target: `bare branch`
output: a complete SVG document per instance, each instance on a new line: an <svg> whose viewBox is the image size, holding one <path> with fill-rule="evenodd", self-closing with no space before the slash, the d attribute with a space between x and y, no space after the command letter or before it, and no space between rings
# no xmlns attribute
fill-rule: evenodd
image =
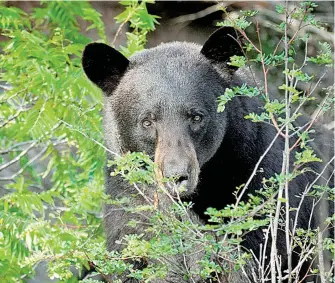
<svg viewBox="0 0 335 283"><path fill-rule="evenodd" d="M0 84L0 88L4 89L5 90L12 90L12 87L11 86L1 85Z"/></svg>
<svg viewBox="0 0 335 283"><path fill-rule="evenodd" d="M11 176L9 177L0 177L0 181L11 181L13 180L19 175L29 166L35 161L39 158L46 152L48 147L45 147L37 154L27 163L19 170Z"/></svg>
<svg viewBox="0 0 335 283"><path fill-rule="evenodd" d="M0 172L1 171L8 167L22 158L23 154L24 155L37 144L40 140L35 140L37 141L33 141L31 145L22 152L16 157L7 163L2 165L0 168ZM8 181L12 180L24 171L25 168L31 164L29 162L16 173L10 177L4 177L0 178L1 181ZM50 132L45 133L44 137L50 134L56 130L62 123L63 122L58 122L50 131ZM57 141L53 143L54 145L58 143L63 143L64 141L65 140L61 141ZM33 159L31 159L32 162L31 163L35 161L35 159L36 155Z"/></svg>
<svg viewBox="0 0 335 283"><path fill-rule="evenodd" d="M1 128L5 126L10 122L15 119L23 112L30 110L30 108L26 109L24 109L20 108L15 114L10 117L0 125L0 129Z"/></svg>
<svg viewBox="0 0 335 283"><path fill-rule="evenodd" d="M317 246L319 261L319 265L321 283L326 283L324 263L323 250L323 243L322 232L318 231Z"/></svg>
<svg viewBox="0 0 335 283"><path fill-rule="evenodd" d="M169 24L177 24L192 21L197 19L202 18L215 12L219 10L224 7L223 4L223 3L219 3L215 5L214 5L195 13L184 15L178 17L172 18L173 19L169 20ZM234 2L231 1L225 1L224 4L227 6Z"/></svg>
<svg viewBox="0 0 335 283"><path fill-rule="evenodd" d="M127 17L120 25L115 35L111 44L113 46L119 35L120 34L123 27L129 20L132 16L134 13L135 12L130 12L132 13L129 13Z"/></svg>
<svg viewBox="0 0 335 283"><path fill-rule="evenodd" d="M259 167L262 161L265 157L274 144L277 139L284 128L285 125L283 125L279 132L278 131L276 135L273 139L265 151L259 159L255 166L251 175L246 183L243 188L237 199L236 203L235 204L235 208L238 205L243 195L248 188L252 180L256 174Z"/></svg>
<svg viewBox="0 0 335 283"><path fill-rule="evenodd" d="M73 130L79 133L85 137L92 141L101 147L107 152L111 153L112 155L119 156L117 153L110 150L101 143L80 130L77 129L73 127L74 126L68 123L63 120L59 119L63 124L72 130Z"/></svg>
<svg viewBox="0 0 335 283"><path fill-rule="evenodd" d="M327 99L329 95L329 93L326 98L323 101L321 105L318 109L317 112L309 123L307 127L304 131L303 133L307 132L313 125L317 119L321 112L325 103L326 103ZM299 137L295 143L290 147L289 151L291 151L298 145L301 140L301 137Z"/></svg>
<svg viewBox="0 0 335 283"><path fill-rule="evenodd" d="M13 159L6 163L1 166L0 167L0 171L4 170L5 169L11 165L15 163L20 160L20 158L24 155L37 144L37 141L34 142L28 147L24 150L18 155Z"/></svg>

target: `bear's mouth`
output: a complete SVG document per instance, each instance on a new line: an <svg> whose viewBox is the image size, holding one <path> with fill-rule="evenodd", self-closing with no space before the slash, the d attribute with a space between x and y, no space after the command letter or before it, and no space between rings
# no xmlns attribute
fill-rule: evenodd
<svg viewBox="0 0 335 283"><path fill-rule="evenodd" d="M182 176L173 181L169 182L166 183L166 187L173 198L179 199L180 198L192 195L195 191L196 185L197 184L196 179L198 178L190 178L186 176Z"/></svg>

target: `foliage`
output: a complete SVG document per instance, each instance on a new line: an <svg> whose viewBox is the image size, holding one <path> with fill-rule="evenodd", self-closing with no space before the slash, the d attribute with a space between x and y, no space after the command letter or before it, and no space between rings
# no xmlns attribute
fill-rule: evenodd
<svg viewBox="0 0 335 283"><path fill-rule="evenodd" d="M49 277L67 281L74 276L68 267L74 266L80 271L84 266L88 268L88 259L85 253L86 241L104 242L104 236L101 225L102 205L107 198L103 191L103 170L105 159L101 121L102 99L100 91L87 80L81 68L81 54L85 46L92 40L83 34L80 22L88 22L87 30L95 29L102 42L107 42L104 25L100 15L88 2L42 1L38 7L27 13L15 7L6 7L4 2L0 7L0 32L6 39L2 44L3 52L0 56L1 79L0 102L0 140L1 150L0 181L2 185L0 206L0 282L21 282L32 275L36 264L42 261L48 261ZM155 18L147 13L145 1L122 1L127 9L115 19L122 22L124 17L131 21L131 25L136 30L127 37L136 37L129 48L122 49L130 54L144 47L146 32L154 29Z"/></svg>
<svg viewBox="0 0 335 283"><path fill-rule="evenodd" d="M218 98L218 112L222 112L225 110L225 106L228 102L232 100L233 97L240 96L255 97L261 94L261 90L257 87L248 86L244 83L241 87L237 86L232 89L228 88L226 88L225 93Z"/></svg>
<svg viewBox="0 0 335 283"><path fill-rule="evenodd" d="M0 6L0 30L6 40L2 45L3 52L0 56L1 77L0 108L0 181L2 185L0 204L0 282L22 282L33 275L36 265L43 261L48 262L48 275L63 282L78 282L72 273L73 267L80 271L94 268L96 273L105 277L109 274L132 277L145 282L164 277L169 271L169 259L199 251L199 269L185 271L185 279L197 274L202 278L212 278L217 274L241 270L253 257L250 253L239 251L243 236L259 227L286 228L280 224L270 226L281 217L276 208L284 204L289 210L287 198L283 192L285 185L310 169L308 165L321 160L310 146L314 120L305 127L300 127L294 122L299 118L301 105L313 99L311 92L301 91L298 83L311 84L315 74L307 74L303 68L308 64L332 65L332 48L327 42L320 43L321 51L314 57L307 56L300 67L295 58L295 47L309 38L301 39L297 36L281 39L278 49L265 52L262 47L250 41L245 31L258 15L258 11L241 11L240 17L234 19L224 10L225 20L218 26L234 26L245 39L245 56L233 56L229 64L241 68L257 63L265 70L263 83L256 87L245 84L226 89L218 101L218 112L224 111L227 104L237 96L263 99L265 107L258 113L249 113L245 118L255 122L268 123L287 139L296 136L296 142L284 154L288 159L293 151L294 167L263 181L264 186L246 201L239 201L249 184L243 184L235 191L236 203L221 210L208 208L209 223L205 225L192 216L192 204L176 200L161 211L154 202L145 206L132 207L129 199L110 200L104 193L103 168L106 162L101 123L102 98L99 90L88 81L82 72L80 58L85 45L91 41L81 30L80 21L89 23L88 30L95 29L102 42L108 43L101 16L88 2L42 1L39 7L28 13L13 7ZM102 221L102 206L106 201L134 213L145 213L149 216L147 232L153 236L148 240L143 234L128 235L120 241L123 251L106 252ZM127 23L132 31L127 33L127 46L119 49L124 55L129 56L145 48L147 34L155 29L158 17L149 14L146 6L154 1L120 1L125 10L114 18L121 28ZM160 187L159 194L165 195L164 185L173 180L163 180L163 186L154 177L155 165L145 153L128 153L107 163L114 168L113 174L121 176L134 185ZM290 16L277 27L285 33L294 19L320 28L312 13L317 4L309 1L300 3L293 11L287 11L287 7L276 5L276 13ZM291 243L291 247L302 246L302 254L307 253L306 243L316 247L318 231L297 229ZM279 97L275 97L267 90L267 70L271 69L284 79L278 87ZM335 189L312 184L308 195L317 201L327 193L331 199ZM333 108L334 99L329 96L318 107L318 115ZM324 249L334 252L332 239L326 238L323 242ZM141 269L136 268L143 260L151 263ZM101 282L87 277L82 283ZM135 218L127 225L134 227L139 224ZM335 217L329 217L326 224L331 225Z"/></svg>
<svg viewBox="0 0 335 283"><path fill-rule="evenodd" d="M121 157L117 157L113 160L108 161L108 167L115 165L112 175L115 176L119 174L131 184L140 183L150 184L154 183L154 175L153 173L155 166L154 162L150 158L149 156L144 153L140 152L133 152L131 153L129 152Z"/></svg>
<svg viewBox="0 0 335 283"><path fill-rule="evenodd" d="M148 32L155 30L155 25L159 24L157 20L158 16L152 15L148 13L146 5L148 3L154 4L154 0L146 0L140 2L136 0L125 0L120 2L120 4L125 6L125 11L115 17L116 23L124 23L129 22L129 26L134 30L131 33L129 32L126 33L127 37L127 47L121 46L120 51L127 57L145 48L146 41L146 36Z"/></svg>

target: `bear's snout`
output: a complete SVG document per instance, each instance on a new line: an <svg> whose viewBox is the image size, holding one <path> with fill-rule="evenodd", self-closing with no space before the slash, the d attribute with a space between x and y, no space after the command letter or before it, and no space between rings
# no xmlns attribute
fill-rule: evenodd
<svg viewBox="0 0 335 283"><path fill-rule="evenodd" d="M163 177L169 180L168 185L168 189L169 187L171 193L175 196L176 194L186 192L184 193L189 193L193 191L193 186L190 182L191 168L190 160L186 158L181 159L171 158L170 156L166 156L162 163L161 167Z"/></svg>
<svg viewBox="0 0 335 283"><path fill-rule="evenodd" d="M190 168L191 167L190 162L187 158L177 159L177 157L166 156L162 161L161 168L163 176L163 177L173 179L177 183L188 180L190 171L189 167Z"/></svg>
<svg viewBox="0 0 335 283"><path fill-rule="evenodd" d="M193 147L192 143L182 143L177 146L171 146L171 140L168 142L170 146L166 146L166 145L162 139L157 145L155 155L155 162L158 166L158 171L156 175L168 181L164 184L173 197L184 196L193 194L196 188L198 181L199 169L199 165L194 147Z"/></svg>

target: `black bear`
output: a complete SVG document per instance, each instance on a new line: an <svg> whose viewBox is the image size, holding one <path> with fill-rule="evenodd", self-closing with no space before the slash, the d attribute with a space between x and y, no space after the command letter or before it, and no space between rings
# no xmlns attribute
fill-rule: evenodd
<svg viewBox="0 0 335 283"><path fill-rule="evenodd" d="M144 151L154 159L164 177L176 176L176 182L185 186L186 190L181 197L194 203L193 211L201 220L206 221L205 210L209 207L220 209L236 201L233 193L238 186L247 182L260 158L278 132L274 127L265 123L254 123L244 118L249 113L262 111L262 102L257 98L237 97L227 104L225 111L218 113L217 98L224 93L226 89L248 82L245 70L240 70L229 64L231 55L242 55L242 51L237 39L237 32L232 28L225 27L218 30L210 36L203 46L191 43L181 42L166 43L150 49L140 52L128 59L111 47L101 43L92 43L87 45L83 53L82 64L87 77L104 91L104 107L103 120L108 159L115 158L111 152L120 155L126 152ZM132 228L126 225L134 215L115 208L111 205L106 205L104 212L105 227L109 250L119 249L118 241L126 234L141 233L143 227ZM292 180L290 184L290 206L300 210L296 226L305 228L316 223L315 217L310 218L313 205L311 197L300 203L302 191L317 178L315 174L306 173ZM281 171L283 157L284 139L279 136L260 164L259 169L248 187L247 193L252 193L261 188L263 178L268 178ZM106 167L106 191L113 199L137 193L135 189L119 176L111 176L111 168ZM333 145L332 136L316 132L313 141L320 146L315 151L327 161ZM246 235L244 246L258 255L260 246L264 241L264 232L260 229ZM277 240L278 251L281 256L281 265L285 270L286 262L286 245L284 233L279 232ZM318 185L329 178L329 169L323 170L325 163L314 163L310 166L317 172L323 171L324 177L318 179ZM143 203L143 198L139 195L133 200L139 204ZM161 282L181 282L184 280L171 280ZM290 216L294 220L294 211ZM229 282L245 282L237 280Z"/></svg>

